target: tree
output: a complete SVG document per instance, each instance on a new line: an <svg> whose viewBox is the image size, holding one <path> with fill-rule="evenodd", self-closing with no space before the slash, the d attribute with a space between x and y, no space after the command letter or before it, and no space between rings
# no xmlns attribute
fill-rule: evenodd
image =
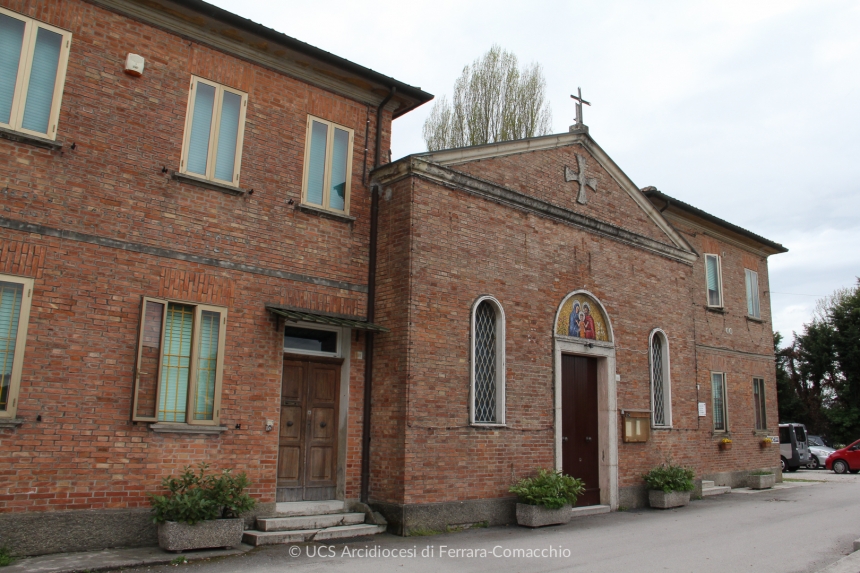
<svg viewBox="0 0 860 573"><path fill-rule="evenodd" d="M498 45L494 45L483 57L464 67L460 77L455 84L452 104L443 95L434 105L423 127L425 142L429 151L518 139L549 134L551 129L551 110L545 94L546 85L541 66L534 63L520 70L516 55L501 49Z"/></svg>

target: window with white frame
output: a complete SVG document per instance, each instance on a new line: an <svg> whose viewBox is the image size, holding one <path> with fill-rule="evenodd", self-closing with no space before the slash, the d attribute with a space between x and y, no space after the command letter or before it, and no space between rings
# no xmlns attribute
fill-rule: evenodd
<svg viewBox="0 0 860 573"><path fill-rule="evenodd" d="M220 402L226 328L227 308L187 303L147 297L143 299L135 377L133 419L139 421L217 425L220 417Z"/></svg>
<svg viewBox="0 0 860 573"><path fill-rule="evenodd" d="M760 318L760 305L758 279L758 273L749 269L745 269L745 281L748 312L748 316L755 318Z"/></svg>
<svg viewBox="0 0 860 573"><path fill-rule="evenodd" d="M707 285L707 305L710 307L722 307L723 305L721 266L720 256L713 254L705 254L706 277Z"/></svg>
<svg viewBox="0 0 860 573"><path fill-rule="evenodd" d="M345 214L349 212L353 139L354 133L352 129L309 115L307 127L302 199L304 204L327 210Z"/></svg>
<svg viewBox="0 0 860 573"><path fill-rule="evenodd" d="M244 92L192 75L188 104L180 168L181 173L233 186L238 188L242 153L244 127L248 96Z"/></svg>
<svg viewBox="0 0 860 573"><path fill-rule="evenodd" d="M755 417L755 430L762 430L767 429L765 397L765 382L763 378L753 378L753 390Z"/></svg>
<svg viewBox="0 0 860 573"><path fill-rule="evenodd" d="M651 333L649 359L650 363L652 427L671 427L672 423L671 400L671 386L668 338L662 330L656 329Z"/></svg>
<svg viewBox="0 0 860 573"><path fill-rule="evenodd" d="M52 140L56 139L59 115L72 34L69 32L0 7L0 126L9 129Z"/></svg>
<svg viewBox="0 0 860 573"><path fill-rule="evenodd" d="M726 377L725 373L716 372L712 372L712 406L714 430L719 432L723 432L727 431L727 422Z"/></svg>
<svg viewBox="0 0 860 573"><path fill-rule="evenodd" d="M471 326L472 335L471 362L471 393L470 408L471 424L505 424L505 322L503 310L498 301L491 297L482 297L473 306Z"/></svg>
<svg viewBox="0 0 860 573"><path fill-rule="evenodd" d="M16 414L19 389L22 372L22 364L26 343L27 331L34 279L4 275L0 275L0 419L14 419Z"/></svg>

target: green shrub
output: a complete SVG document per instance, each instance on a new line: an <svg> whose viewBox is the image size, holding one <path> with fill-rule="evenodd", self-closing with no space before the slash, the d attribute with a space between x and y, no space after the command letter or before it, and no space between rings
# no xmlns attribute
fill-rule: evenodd
<svg viewBox="0 0 860 573"><path fill-rule="evenodd" d="M219 474L205 475L209 464L201 463L197 474L187 465L179 477L165 477L162 481L162 486L169 491L167 495L150 495L154 523L162 523L166 521L182 522L192 525L201 521L223 518L237 517L255 506L255 500L242 491L250 484L244 472L234 476L230 470L224 470Z"/></svg>
<svg viewBox="0 0 860 573"><path fill-rule="evenodd" d="M510 487L509 491L517 495L521 503L531 505L537 505L552 509L562 508L565 504L575 504L577 499L584 491L584 483L579 479L564 474L560 471L556 471L539 468L537 476L522 479L514 485Z"/></svg>
<svg viewBox="0 0 860 573"><path fill-rule="evenodd" d="M693 481L694 473L692 469L674 465L668 463L664 463L654 468L650 471L642 476L650 490L661 490L667 493L675 491L681 492L694 490L695 488Z"/></svg>
<svg viewBox="0 0 860 573"><path fill-rule="evenodd" d="M5 546L0 548L0 567L7 566L11 565L14 561L9 549Z"/></svg>
<svg viewBox="0 0 860 573"><path fill-rule="evenodd" d="M760 476L773 475L773 471L761 470L759 471L750 472L750 474L748 475L755 476Z"/></svg>

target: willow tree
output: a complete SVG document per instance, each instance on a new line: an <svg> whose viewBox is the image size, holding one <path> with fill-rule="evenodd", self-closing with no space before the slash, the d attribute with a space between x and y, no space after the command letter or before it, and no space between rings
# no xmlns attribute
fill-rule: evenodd
<svg viewBox="0 0 860 573"><path fill-rule="evenodd" d="M493 45L489 51L470 65L466 65L455 84L451 103L443 96L435 103L423 127L425 142L429 151L518 139L549 134L551 127L551 112L549 103L546 99L546 84L541 66L535 63L520 69L516 55L501 49L498 45Z"/></svg>

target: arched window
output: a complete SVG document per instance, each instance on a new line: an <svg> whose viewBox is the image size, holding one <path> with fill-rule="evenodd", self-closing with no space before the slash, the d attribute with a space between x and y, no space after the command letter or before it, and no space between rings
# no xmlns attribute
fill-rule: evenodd
<svg viewBox="0 0 860 573"><path fill-rule="evenodd" d="M505 414L504 315L501 305L493 297L483 297L477 300L472 311L471 385L470 415L472 424L505 424Z"/></svg>
<svg viewBox="0 0 860 573"><path fill-rule="evenodd" d="M671 405L671 388L668 339L663 331L656 328L651 334L649 349L649 360L650 364L652 427L668 427L672 426Z"/></svg>

